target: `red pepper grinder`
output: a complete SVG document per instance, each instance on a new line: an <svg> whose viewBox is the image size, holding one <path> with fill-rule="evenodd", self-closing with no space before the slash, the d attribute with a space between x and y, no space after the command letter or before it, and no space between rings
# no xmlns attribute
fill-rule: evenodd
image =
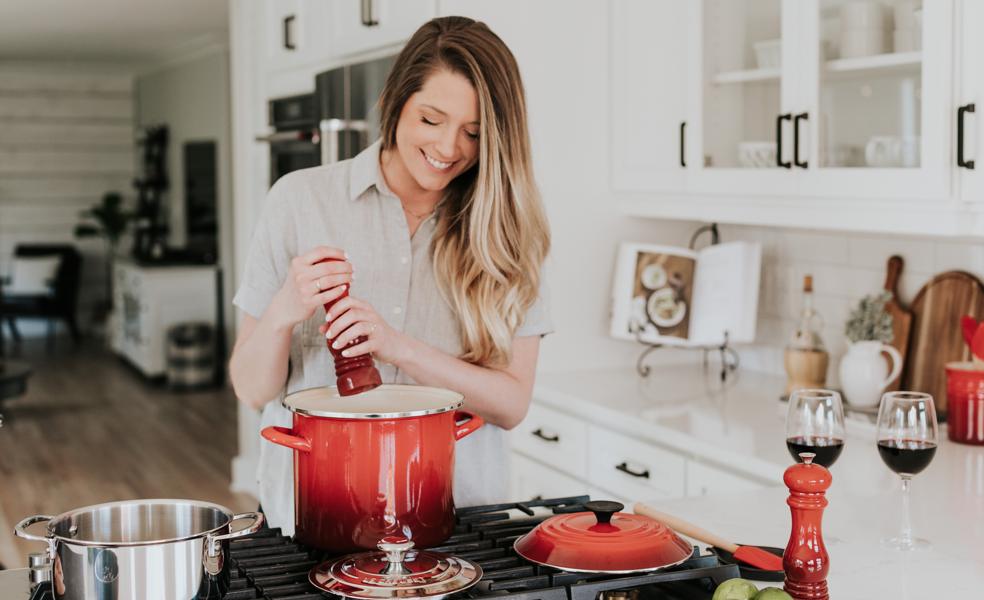
<svg viewBox="0 0 984 600"><path fill-rule="evenodd" d="M328 339L326 343L334 361L337 388L340 396L350 396L371 390L381 385L382 381L371 354L365 354L353 357L344 357L341 353L346 348L354 346L366 341L366 336L360 336L353 339L345 348L335 349L332 345L333 339ZM348 296L349 286L337 299L323 305L326 313L330 313L332 307L339 301ZM336 259L326 259L318 262L323 262Z"/></svg>
<svg viewBox="0 0 984 600"><path fill-rule="evenodd" d="M785 574L784 590L796 600L830 600L826 579L829 569L829 556L822 538L821 525L823 510L829 504L824 494L831 484L833 478L826 467L812 462L816 453L803 452L799 454L803 462L789 467L784 474L784 482L791 492L787 502L792 512L792 531L783 556L783 567Z"/></svg>

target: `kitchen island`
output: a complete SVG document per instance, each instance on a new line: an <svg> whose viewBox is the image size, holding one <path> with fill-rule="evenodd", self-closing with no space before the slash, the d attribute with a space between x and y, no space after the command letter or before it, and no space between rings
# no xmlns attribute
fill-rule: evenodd
<svg viewBox="0 0 984 600"><path fill-rule="evenodd" d="M548 374L538 378L535 401L568 415L670 449L691 459L713 463L717 469L767 482L757 490L683 498L638 497L662 511L676 515L735 542L784 547L789 539L791 520L781 473L793 462L786 449L784 423L786 404L779 400L785 379L773 375L738 371L721 383L718 369L679 365L655 368L648 378L640 378L632 368ZM984 598L984 447L950 443L942 425L938 452L927 470L913 478L911 503L914 534L932 541L931 549L907 553L881 548L879 539L899 533L901 514L900 478L883 464L877 452L873 419L865 415L848 416L844 451L831 469L833 480L822 525L832 568L828 580L832 599ZM782 584L759 583L759 587Z"/></svg>

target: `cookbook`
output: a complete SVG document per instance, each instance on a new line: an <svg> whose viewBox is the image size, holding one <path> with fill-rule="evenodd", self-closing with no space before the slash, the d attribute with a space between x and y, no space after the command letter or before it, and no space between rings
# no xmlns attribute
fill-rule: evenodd
<svg viewBox="0 0 984 600"><path fill-rule="evenodd" d="M753 342L756 331L761 257L761 245L753 242L730 242L710 246L698 251L678 247L638 243L622 243L619 248L613 287L613 305L610 334L616 338L677 346L720 346L727 340L729 344Z"/></svg>

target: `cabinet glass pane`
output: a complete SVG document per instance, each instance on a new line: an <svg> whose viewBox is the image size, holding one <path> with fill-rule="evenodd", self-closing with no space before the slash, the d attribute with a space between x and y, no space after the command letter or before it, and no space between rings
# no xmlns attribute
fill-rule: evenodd
<svg viewBox="0 0 984 600"><path fill-rule="evenodd" d="M820 5L820 55L821 61L819 142L821 167L918 168L920 164L922 65L921 41L923 32L921 3L912 0L876 1L824 0Z"/></svg>
<svg viewBox="0 0 984 600"><path fill-rule="evenodd" d="M704 166L708 168L773 168L777 167L776 150L776 118L780 111L781 67L781 0L705 0L703 16L703 140Z"/></svg>

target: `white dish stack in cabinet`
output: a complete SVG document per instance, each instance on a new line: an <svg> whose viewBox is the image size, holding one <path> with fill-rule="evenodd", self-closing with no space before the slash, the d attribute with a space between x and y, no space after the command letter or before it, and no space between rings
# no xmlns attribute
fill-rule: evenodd
<svg viewBox="0 0 984 600"><path fill-rule="evenodd" d="M510 497L520 499L545 498L589 494L593 497L616 500L628 506L637 501L736 492L757 489L767 486L763 481L708 464L682 451L592 423L589 416L568 413L534 399L527 417L510 435L512 445Z"/></svg>

